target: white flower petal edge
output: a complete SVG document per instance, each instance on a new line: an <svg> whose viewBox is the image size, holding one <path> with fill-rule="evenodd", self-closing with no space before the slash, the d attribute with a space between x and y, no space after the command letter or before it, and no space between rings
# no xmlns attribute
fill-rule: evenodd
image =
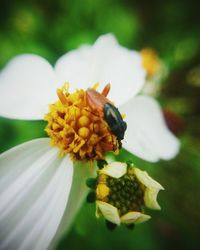
<svg viewBox="0 0 200 250"><path fill-rule="evenodd" d="M107 175L114 178L119 178L125 174L126 174L127 170L127 166L126 163L117 162L113 162L111 163L110 163L101 170L99 172Z"/></svg>
<svg viewBox="0 0 200 250"><path fill-rule="evenodd" d="M144 201L146 206L151 209L160 210L161 208L157 201L157 197L159 190L159 189L152 188L148 188L145 190Z"/></svg>
<svg viewBox="0 0 200 250"><path fill-rule="evenodd" d="M94 177L96 173L96 169L94 167L91 163L85 162L80 162L76 161L78 162L74 162L74 172L72 185L69 198L66 209L61 222L58 230L53 241L53 244L51 245L51 249L55 249L58 242L68 231L69 230L72 223L75 218L75 216L83 203L83 202L86 197L88 192L88 188L85 183L86 183L86 179L90 177Z"/></svg>
<svg viewBox="0 0 200 250"><path fill-rule="evenodd" d="M139 53L125 48L119 45L115 37L111 34L107 34L99 37L93 46L85 45L64 55L56 61L55 70L61 82L68 81L72 84L73 88L81 87L85 88L89 87L98 81L102 86L110 82L112 87L109 95L109 99L115 102L116 106L128 101L131 97L136 95L141 89L145 82L145 70L143 69L141 57Z"/></svg>
<svg viewBox="0 0 200 250"><path fill-rule="evenodd" d="M142 59L139 53L135 51L131 50L119 45L114 35L112 34L107 34L99 37L93 46L94 60L95 61L94 66L93 73L94 71L93 82L96 78L101 84L111 83L111 90L109 94L110 100L114 101L115 105L118 106L126 102L134 96L139 93L143 86L145 82L146 73L142 65Z"/></svg>
<svg viewBox="0 0 200 250"><path fill-rule="evenodd" d="M134 168L134 171L136 176L141 183L148 188L154 188L160 190L164 190L164 189L161 184L156 181L150 177L146 171L143 171L137 168Z"/></svg>
<svg viewBox="0 0 200 250"><path fill-rule="evenodd" d="M56 92L56 83L57 81L56 76L52 67L45 59L39 56L31 54L25 54L14 57L5 67L0 74L0 115L9 118L17 119L34 120L43 119L44 114L48 111L48 104L52 103L57 99Z"/></svg>
<svg viewBox="0 0 200 250"><path fill-rule="evenodd" d="M130 223L138 224L146 221L150 219L151 217L151 216L144 214L143 214L139 212L130 212L126 214L121 217L121 222L125 224L132 224Z"/></svg>
<svg viewBox="0 0 200 250"><path fill-rule="evenodd" d="M137 168L134 168L134 171L136 176L141 183L146 187L145 191L144 198L145 205L149 208L159 210L161 209L157 201L157 197L158 193L160 190L164 190L163 186L150 177L146 171L143 171Z"/></svg>
<svg viewBox="0 0 200 250"><path fill-rule="evenodd" d="M43 139L37 139L20 145L11 149L0 155L0 224L0 249L30 249L41 249L39 250L47 249L55 234L60 223L66 207L72 182L73 170L73 163L68 157L58 158L58 150L49 146L50 139Z"/></svg>
<svg viewBox="0 0 200 250"><path fill-rule="evenodd" d="M127 130L125 134L125 138L123 142L123 147L132 153L148 161L155 162L161 159L168 160L176 156L179 150L180 144L177 138L170 132L165 123L162 112L157 102L153 98L145 96L138 96L133 98L128 102L120 107L119 109L122 114L126 114Z"/></svg>
<svg viewBox="0 0 200 250"><path fill-rule="evenodd" d="M119 214L117 208L105 202L99 201L95 202L97 203L97 209L101 210L100 211L107 220L118 225L120 224L120 219Z"/></svg>

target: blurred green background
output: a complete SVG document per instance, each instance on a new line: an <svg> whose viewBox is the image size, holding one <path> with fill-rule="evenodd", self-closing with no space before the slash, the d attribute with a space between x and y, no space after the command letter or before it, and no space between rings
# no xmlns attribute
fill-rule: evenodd
<svg viewBox="0 0 200 250"><path fill-rule="evenodd" d="M185 129L180 136L182 144L181 151L177 158L171 161L151 164L136 158L134 160L138 166L146 170L167 189L159 194L159 201L162 207L161 212L147 211L154 217L151 221L137 226L134 231L130 231L125 228L119 228L113 232L107 231L103 221L95 218L95 205L84 204L77 217L69 234L60 243L57 249L93 249L97 250L122 249L199 249L200 213L200 90L200 1L190 0L149 1L113 0L86 0L81 1L71 0L67 1L61 0L55 1L51 0L39 1L30 0L24 1L0 0L0 69L4 66L10 58L21 53L36 53L46 58L53 64L59 56L83 43L93 43L99 35L109 32L113 32L121 44L127 47L138 50L144 47L151 47L155 49L169 69L169 75L162 83L162 89L159 99L162 106L175 112L182 117ZM13 146L31 139L45 136L43 129L45 122L32 122L12 120L0 118L0 152L5 151ZM125 156L123 152L118 158L123 160ZM134 159L130 154L127 158Z"/></svg>

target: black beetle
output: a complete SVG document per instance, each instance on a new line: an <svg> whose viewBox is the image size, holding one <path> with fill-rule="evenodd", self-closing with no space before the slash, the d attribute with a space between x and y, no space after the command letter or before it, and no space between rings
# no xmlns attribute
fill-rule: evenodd
<svg viewBox="0 0 200 250"><path fill-rule="evenodd" d="M114 135L116 135L117 139L120 141L124 139L124 134L127 128L127 126L126 122L124 122L122 117L119 111L115 106L110 103L106 103L104 106L103 111L104 109L104 118L109 126Z"/></svg>

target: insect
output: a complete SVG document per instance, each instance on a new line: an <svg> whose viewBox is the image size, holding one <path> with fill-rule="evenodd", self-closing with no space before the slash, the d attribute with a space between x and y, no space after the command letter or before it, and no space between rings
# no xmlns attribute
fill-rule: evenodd
<svg viewBox="0 0 200 250"><path fill-rule="evenodd" d="M124 138L124 134L126 130L127 126L126 122L124 122L122 117L118 109L113 105L109 99L107 99L107 96L110 90L110 84L107 84L104 88L102 92L103 93L100 93L95 90L91 88L88 88L86 92L87 100L90 107L92 108L93 112L97 113L102 117L104 118L113 133L117 138L119 142Z"/></svg>

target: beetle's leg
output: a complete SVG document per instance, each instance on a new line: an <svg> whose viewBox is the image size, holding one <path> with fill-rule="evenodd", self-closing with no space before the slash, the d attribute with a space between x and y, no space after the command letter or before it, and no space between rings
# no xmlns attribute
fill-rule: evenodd
<svg viewBox="0 0 200 250"><path fill-rule="evenodd" d="M104 88L101 94L106 97L107 96L109 92L111 87L110 83L108 83Z"/></svg>

